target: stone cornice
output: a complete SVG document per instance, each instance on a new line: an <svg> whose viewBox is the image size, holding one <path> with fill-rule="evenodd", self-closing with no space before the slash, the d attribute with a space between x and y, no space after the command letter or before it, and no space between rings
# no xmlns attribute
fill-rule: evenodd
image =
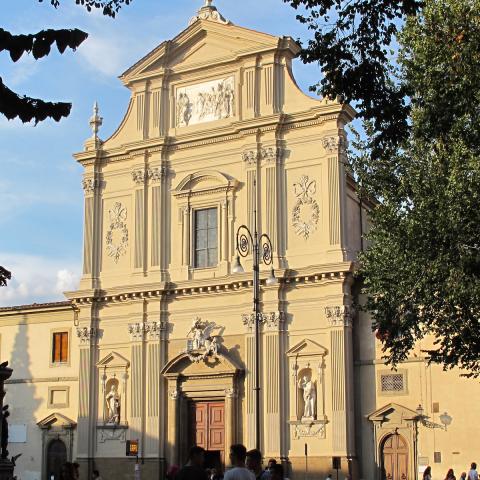
<svg viewBox="0 0 480 480"><path fill-rule="evenodd" d="M319 125L329 121L337 121L341 116L345 118L345 123L355 117L355 111L348 105L326 100L317 106L305 111L291 114L277 114L231 123L226 126L210 129L203 129L173 137L159 137L152 139L133 142L114 149L108 150L108 141L104 146L104 150L95 154L91 152L82 152L74 154L74 158L85 167L97 161L100 155L102 160L110 163L125 160L133 160L140 154L146 153L151 154L166 151L170 152L242 139L246 136L256 135L258 131L265 133L271 131L285 131Z"/></svg>
<svg viewBox="0 0 480 480"><path fill-rule="evenodd" d="M151 284L120 286L103 290L85 290L65 293L76 306L89 305L95 302L106 303L121 303L141 301L152 299L170 298L183 296L219 294L227 292L241 292L245 289L251 289L253 284L252 274L247 272L243 274L228 275L223 277L175 282L167 282ZM313 286L326 283L349 281L356 265L352 262L344 262L336 264L310 266L297 271L291 270L277 271L277 277L280 281L278 286L268 287L265 283L269 273L267 271L261 272L261 282L265 289L270 289L294 286L298 288L305 286Z"/></svg>

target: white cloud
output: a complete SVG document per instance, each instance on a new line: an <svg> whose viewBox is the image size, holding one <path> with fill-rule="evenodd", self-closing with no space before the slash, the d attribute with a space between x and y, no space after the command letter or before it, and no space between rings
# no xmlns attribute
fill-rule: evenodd
<svg viewBox="0 0 480 480"><path fill-rule="evenodd" d="M14 254L0 251L0 264L12 272L12 279L8 283L7 287L0 287L0 306L7 306L65 300L63 292L77 288L80 277L80 264L76 261L32 255Z"/></svg>

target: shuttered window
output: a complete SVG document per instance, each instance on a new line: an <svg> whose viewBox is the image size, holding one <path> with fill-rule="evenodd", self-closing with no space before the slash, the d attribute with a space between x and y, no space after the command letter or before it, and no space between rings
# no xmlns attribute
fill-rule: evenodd
<svg viewBox="0 0 480 480"><path fill-rule="evenodd" d="M66 363L68 360L68 332L53 332L52 351L52 363Z"/></svg>

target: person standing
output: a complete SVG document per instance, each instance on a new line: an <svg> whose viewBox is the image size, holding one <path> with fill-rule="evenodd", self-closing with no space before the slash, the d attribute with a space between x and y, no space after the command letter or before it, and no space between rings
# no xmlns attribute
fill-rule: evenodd
<svg viewBox="0 0 480 480"><path fill-rule="evenodd" d="M328 474L325 480L332 480L332 474Z"/></svg>
<svg viewBox="0 0 480 480"><path fill-rule="evenodd" d="M460 480L466 480L466 474L467 476L466 472L462 472L460 478Z"/></svg>
<svg viewBox="0 0 480 480"><path fill-rule="evenodd" d="M93 480L102 480L102 479L100 475L98 470L93 470L93 474L92 476Z"/></svg>
<svg viewBox="0 0 480 480"><path fill-rule="evenodd" d="M467 480L479 480L479 477L477 471L477 466L475 462L472 462L471 464L471 468L468 474Z"/></svg>
<svg viewBox="0 0 480 480"><path fill-rule="evenodd" d="M431 467L429 466L427 466L423 474L423 480L432 480L431 471Z"/></svg>
<svg viewBox="0 0 480 480"><path fill-rule="evenodd" d="M445 480L456 480L456 478L454 474L454 470L450 468L447 473Z"/></svg>
<svg viewBox="0 0 480 480"><path fill-rule="evenodd" d="M244 445L240 444L235 444L230 447L230 452L229 454L231 463L233 468L227 471L224 476L224 480L255 480L255 476L252 472L247 469L245 465L246 455L246 449Z"/></svg>
<svg viewBox="0 0 480 480"><path fill-rule="evenodd" d="M260 451L256 449L254 449L247 452L246 461L246 465L248 469L254 473L256 480L265 480L270 479L270 472L262 469L262 455Z"/></svg>
<svg viewBox="0 0 480 480"><path fill-rule="evenodd" d="M205 450L201 447L195 446L190 449L189 454L189 459L186 465L182 468L180 470L175 478L178 480L209 480L206 471L203 467L204 467L205 455Z"/></svg>
<svg viewBox="0 0 480 480"><path fill-rule="evenodd" d="M285 480L283 466L280 464L275 463L270 469L270 480Z"/></svg>

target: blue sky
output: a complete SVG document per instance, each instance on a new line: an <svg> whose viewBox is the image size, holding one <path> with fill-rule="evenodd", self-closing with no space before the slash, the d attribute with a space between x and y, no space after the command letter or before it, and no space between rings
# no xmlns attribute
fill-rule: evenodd
<svg viewBox="0 0 480 480"><path fill-rule="evenodd" d="M100 136L105 139L114 131L122 119L128 103L129 92L116 77L165 39L172 38L187 26L189 20L202 4L204 0L134 0L130 6L124 8L114 20L103 16L98 12L89 13L72 0L63 0L61 8L54 9L48 0L3 0L0 26L14 33L30 33L46 28L79 28L89 33L89 37L76 52L68 51L62 56L53 47L50 55L38 61L27 55L14 65L5 52L0 52L0 75L8 86L18 93L55 101L73 102L72 115L58 123L49 120L36 126L0 119L0 263L13 271L13 278L8 287L0 289L0 306L57 300L63 299L62 291L76 288L81 269L83 198L81 183L82 168L72 159L72 153L82 150L84 141L90 134L88 123L94 101L98 100L104 121ZM306 39L309 33L295 18L296 12L281 0L215 0L215 4L224 16L236 24L268 33ZM294 65L295 77L303 91L318 80L320 73L317 65L304 65L297 59Z"/></svg>

